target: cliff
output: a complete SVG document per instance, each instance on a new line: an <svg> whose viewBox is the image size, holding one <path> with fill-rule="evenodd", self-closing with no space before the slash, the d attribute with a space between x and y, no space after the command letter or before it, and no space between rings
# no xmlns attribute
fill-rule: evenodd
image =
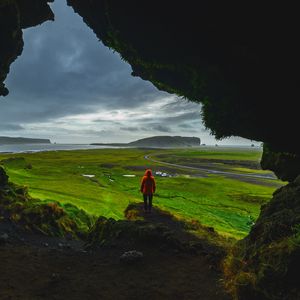
<svg viewBox="0 0 300 300"><path fill-rule="evenodd" d="M130 146L143 147L155 147L159 148L164 147L185 147L200 146L200 138L194 137L169 136L156 136L152 137L141 139L127 144Z"/></svg>
<svg viewBox="0 0 300 300"><path fill-rule="evenodd" d="M13 137L1 137L0 135L0 145L18 144L49 144L52 142L48 139L37 139L31 138Z"/></svg>
<svg viewBox="0 0 300 300"><path fill-rule="evenodd" d="M267 299L296 300L300 299L300 280L298 275L300 263L300 185L300 175L296 180L276 191L270 202L262 206L260 216L246 238L238 242L226 260L224 264L227 286L230 291L235 295L235 299L250 300L255 299L262 300Z"/></svg>
<svg viewBox="0 0 300 300"><path fill-rule="evenodd" d="M129 143L94 143L90 145L94 145L114 146L118 147L150 147L155 148L186 147L200 146L201 141L200 138L194 137L169 136L154 136L152 137L140 139Z"/></svg>

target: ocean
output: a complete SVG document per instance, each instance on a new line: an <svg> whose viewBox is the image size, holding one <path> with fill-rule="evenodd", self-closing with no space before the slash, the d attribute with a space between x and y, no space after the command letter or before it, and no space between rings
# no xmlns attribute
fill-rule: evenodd
<svg viewBox="0 0 300 300"><path fill-rule="evenodd" d="M119 148L121 147L105 146L96 145L82 144L13 144L9 145L0 145L0 153L21 153L48 151L69 150L75 150L94 149L115 148Z"/></svg>
<svg viewBox="0 0 300 300"><path fill-rule="evenodd" d="M70 150L74 150L95 149L101 149L116 148L114 149L123 148L128 148L128 147L101 145L77 144L13 144L9 145L0 145L0 153L19 153L38 152L49 151ZM209 149L215 149L216 151L221 150L233 148L238 149L248 150L255 151L262 151L262 148L259 146L252 147L243 145L221 145L217 147L210 145L205 146L193 147L196 149L204 148Z"/></svg>

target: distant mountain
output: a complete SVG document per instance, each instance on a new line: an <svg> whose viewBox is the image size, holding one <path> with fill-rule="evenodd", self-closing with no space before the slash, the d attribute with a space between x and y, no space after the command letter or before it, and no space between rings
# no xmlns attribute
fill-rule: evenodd
<svg viewBox="0 0 300 300"><path fill-rule="evenodd" d="M51 141L48 139L39 139L31 138L13 137L6 137L0 136L0 145L18 144L51 144Z"/></svg>
<svg viewBox="0 0 300 300"><path fill-rule="evenodd" d="M129 143L113 143L109 144L97 143L91 144L94 145L107 145L114 146L143 147L158 148L179 147L187 147L200 146L201 142L200 138L196 137L192 137L172 136L154 136L152 137L140 139Z"/></svg>
<svg viewBox="0 0 300 300"><path fill-rule="evenodd" d="M143 147L185 147L200 146L200 138L194 137L169 136L153 136L155 137L144 138L127 144L130 146Z"/></svg>

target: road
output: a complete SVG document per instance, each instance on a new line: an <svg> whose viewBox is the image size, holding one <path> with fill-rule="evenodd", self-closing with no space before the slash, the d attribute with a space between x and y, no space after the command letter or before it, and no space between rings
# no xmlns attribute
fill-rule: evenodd
<svg viewBox="0 0 300 300"><path fill-rule="evenodd" d="M150 155L145 155L144 158L149 161L161 164L163 165L175 167L183 169L196 170L206 173L210 174L221 175L232 178L232 177L239 178L246 177L244 178L262 179L273 180L277 180L276 176L272 173L268 174L251 174L234 172L217 170L210 169L199 167L194 167L171 163L162 161L157 161L159 160L152 159ZM157 153L153 155L157 155L159 153Z"/></svg>

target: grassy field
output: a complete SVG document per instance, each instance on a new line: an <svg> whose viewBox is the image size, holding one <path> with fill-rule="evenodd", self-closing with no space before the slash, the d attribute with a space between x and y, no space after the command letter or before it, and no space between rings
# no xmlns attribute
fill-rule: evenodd
<svg viewBox="0 0 300 300"><path fill-rule="evenodd" d="M209 164L213 167L249 174L263 174L267 172L258 169L258 164L261 154L260 149L250 149L200 148L194 149L148 150L142 149L109 149L43 152L38 153L0 154L0 160L13 182L28 186L31 196L48 201L56 200L62 203L71 203L96 216L100 215L117 219L124 219L124 211L129 204L141 201L141 195L139 191L140 180L146 168L167 173L171 176L162 177L156 176L157 186L157 192L154 198L154 205L170 212L180 218L191 220L197 220L207 226L214 227L219 233L236 238L240 238L246 235L259 213L261 205L269 200L272 194L282 183L276 180L255 179L255 181L208 174L195 170L188 170L183 168L168 166L145 160L143 156L148 155L158 160L185 165L194 165ZM93 177L87 177L82 175L96 175ZM129 177L123 175L136 175Z"/></svg>

